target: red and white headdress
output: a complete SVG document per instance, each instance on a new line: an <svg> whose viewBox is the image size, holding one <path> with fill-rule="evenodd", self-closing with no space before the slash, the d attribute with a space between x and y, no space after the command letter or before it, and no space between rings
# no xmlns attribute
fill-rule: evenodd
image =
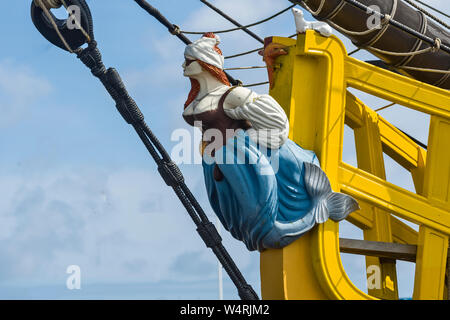
<svg viewBox="0 0 450 320"><path fill-rule="evenodd" d="M199 60L211 65L219 68L223 70L224 66L224 58L215 48L220 42L220 37L214 34L214 38L204 36L191 44L187 45L184 53L185 57L190 58L195 60Z"/></svg>

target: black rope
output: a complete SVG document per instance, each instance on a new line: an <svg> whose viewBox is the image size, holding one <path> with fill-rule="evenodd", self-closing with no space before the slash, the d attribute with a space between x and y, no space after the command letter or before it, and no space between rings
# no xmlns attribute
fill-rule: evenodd
<svg viewBox="0 0 450 320"><path fill-rule="evenodd" d="M404 134L418 145L425 149L426 151L427 149L427 145L423 143L407 133L397 127L395 127L399 130Z"/></svg>
<svg viewBox="0 0 450 320"><path fill-rule="evenodd" d="M269 84L269 81L265 81L267 82L263 82L255 83L251 84L243 85L243 87L251 87L258 86L262 85Z"/></svg>
<svg viewBox="0 0 450 320"><path fill-rule="evenodd" d="M232 55L224 57L224 59L229 59L241 56L247 55L252 53L257 52L265 48L261 47L259 48L248 51Z"/></svg>
<svg viewBox="0 0 450 320"><path fill-rule="evenodd" d="M261 43L264 44L264 40L241 24L232 18L216 7L205 0L199 0L203 3L209 7L223 17L235 25L255 39Z"/></svg>
<svg viewBox="0 0 450 320"><path fill-rule="evenodd" d="M197 231L208 248L211 248L237 288L240 298L244 300L259 300L258 296L251 286L248 284L236 265L222 244L222 240L213 223L209 221L207 216L185 183L184 178L178 166L173 162L165 149L144 121L144 116L135 102L129 95L117 71L112 68L106 69L102 61L101 54L98 48L95 40L92 40L86 49L81 49L77 51L77 57L91 70L92 74L100 80L108 92L116 103L116 107L127 123L132 125L158 167L159 172L166 184L172 188L197 227Z"/></svg>
<svg viewBox="0 0 450 320"><path fill-rule="evenodd" d="M169 22L166 17L165 17L154 7L144 0L134 0L139 6L165 26L171 34L177 36L183 43L187 45L193 43L185 35L181 34L180 30L178 26ZM242 84L242 82L233 78L232 76L225 72L226 75L229 81L233 86Z"/></svg>
<svg viewBox="0 0 450 320"><path fill-rule="evenodd" d="M447 14L442 11L439 10L419 0L413 0L421 4L438 13L448 18L450 18L450 15Z"/></svg>
<svg viewBox="0 0 450 320"><path fill-rule="evenodd" d="M437 17L430 13L426 10L414 3L413 0L403 0L413 7L419 11L423 13L435 21L448 29L450 29L450 26L446 23ZM446 14L442 13L440 14L444 14L444 15ZM419 3L421 2L419 1L418 1ZM450 18L449 16L446 17L448 17Z"/></svg>
<svg viewBox="0 0 450 320"><path fill-rule="evenodd" d="M236 31L255 26L264 23L273 19L283 13L287 11L295 6L295 4L292 5L278 12L267 18L258 21L254 23L239 27L229 29L213 31L208 32L212 32L216 34L225 33ZM186 34L203 34L207 32L203 31L188 31L182 30L181 33Z"/></svg>

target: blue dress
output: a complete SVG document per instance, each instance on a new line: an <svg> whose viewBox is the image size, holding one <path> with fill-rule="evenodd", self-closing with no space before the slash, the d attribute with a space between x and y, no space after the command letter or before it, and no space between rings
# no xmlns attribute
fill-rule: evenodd
<svg viewBox="0 0 450 320"><path fill-rule="evenodd" d="M324 222L329 217L336 221L342 220L351 212L358 208L356 201L349 196L332 192L327 178L319 166L319 162L313 151L305 150L289 139L278 149L262 149L242 130L238 130L235 136L227 140L226 144L216 152L214 157L203 155L203 168L206 187L211 206L225 228L235 238L244 242L250 251L257 250L262 251L268 248L282 248L298 238L318 223ZM214 168L217 164L224 177L221 181L214 180Z"/></svg>

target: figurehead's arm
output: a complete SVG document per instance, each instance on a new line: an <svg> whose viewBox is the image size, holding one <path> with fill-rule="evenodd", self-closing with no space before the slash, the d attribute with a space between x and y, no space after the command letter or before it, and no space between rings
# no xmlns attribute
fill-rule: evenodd
<svg viewBox="0 0 450 320"><path fill-rule="evenodd" d="M267 94L259 95L247 88L237 87L226 97L224 104L224 111L228 117L238 120L248 120L252 125L252 129L248 130L251 135L258 136L257 140L271 148L278 148L285 142L288 137L289 131L289 121L284 111L275 99Z"/></svg>

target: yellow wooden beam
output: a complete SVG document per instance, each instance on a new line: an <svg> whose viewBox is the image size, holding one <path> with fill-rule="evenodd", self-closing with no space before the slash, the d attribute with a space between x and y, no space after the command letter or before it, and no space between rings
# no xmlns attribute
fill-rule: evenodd
<svg viewBox="0 0 450 320"><path fill-rule="evenodd" d="M394 242L402 244L406 244L417 245L418 241L418 232L406 224L399 220L395 217L391 215L391 225L393 241Z"/></svg>
<svg viewBox="0 0 450 320"><path fill-rule="evenodd" d="M419 233L419 240L415 276L414 299L442 299L444 296L445 267L446 263L449 233L429 225L420 226ZM447 142L450 141L450 120L436 116L432 116L430 122L429 145L427 164L425 171L423 193L436 208L441 208L450 214L450 149Z"/></svg>
<svg viewBox="0 0 450 320"><path fill-rule="evenodd" d="M378 115L369 108L364 107L361 114L362 126L354 129L356 154L357 154L358 169L359 168L375 175L384 180L386 179L381 139L380 131L378 123ZM381 272L383 285L379 288L373 288L368 290L368 294L384 299L398 299L398 290L396 266L394 261L371 256L366 256L366 267L378 266ZM370 241L393 242L392 238L391 221L389 212L371 205L361 204L361 211L372 211L374 219L372 228L364 230L364 239Z"/></svg>
<svg viewBox="0 0 450 320"><path fill-rule="evenodd" d="M379 116L378 120L378 124L381 136L381 141L383 145L383 151L394 160L402 166L409 171L415 168L417 168L418 164L419 152L417 144L404 134L398 129L383 118Z"/></svg>
<svg viewBox="0 0 450 320"><path fill-rule="evenodd" d="M417 144L398 129L382 117L378 115L377 122L384 152L406 169L411 170L418 166L419 153ZM351 93L347 92L346 101L346 114L345 123L355 130L363 126L363 113L372 110Z"/></svg>
<svg viewBox="0 0 450 320"><path fill-rule="evenodd" d="M345 69L346 75L346 79L349 86L410 108L422 112L432 115L436 115L450 120L450 96L447 90L438 88L415 80L377 67L347 56Z"/></svg>
<svg viewBox="0 0 450 320"><path fill-rule="evenodd" d="M397 186L347 164L343 163L340 166L340 175L339 180L343 191L359 199L369 202L378 207L387 210L400 217L417 224L422 224L446 234L450 234L450 212L440 208L435 207L425 198Z"/></svg>
<svg viewBox="0 0 450 320"><path fill-rule="evenodd" d="M446 264L447 260L448 240L448 236L431 228L422 225L419 229L419 235L417 255L413 299L421 299L434 300L443 299L444 295Z"/></svg>

